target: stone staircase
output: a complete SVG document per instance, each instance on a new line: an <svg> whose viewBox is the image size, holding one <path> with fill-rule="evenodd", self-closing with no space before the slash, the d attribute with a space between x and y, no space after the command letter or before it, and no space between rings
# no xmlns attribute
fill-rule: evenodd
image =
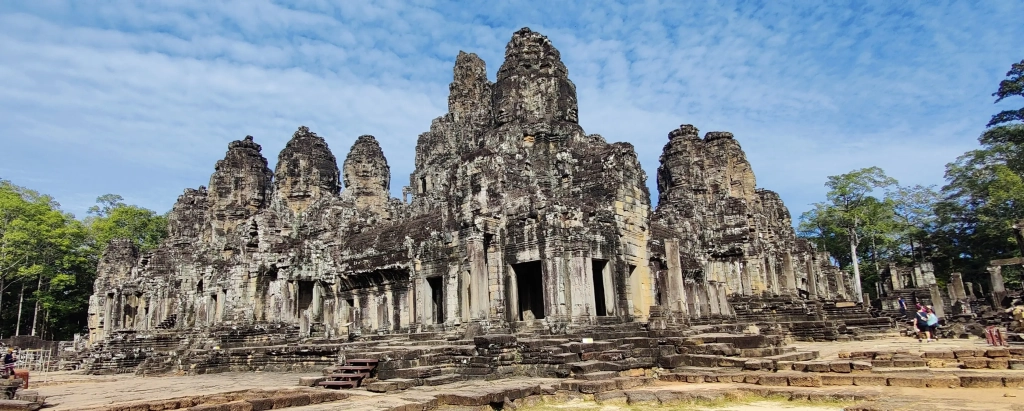
<svg viewBox="0 0 1024 411"><path fill-rule="evenodd" d="M347 359L343 365L331 369L326 377L326 380L318 382L318 386L335 389L348 388L356 388L360 386L364 379L370 378L373 374L378 363L377 359Z"/></svg>

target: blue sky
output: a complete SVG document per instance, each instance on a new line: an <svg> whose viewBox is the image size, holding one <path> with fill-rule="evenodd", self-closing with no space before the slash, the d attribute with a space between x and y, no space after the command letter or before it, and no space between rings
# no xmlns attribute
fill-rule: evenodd
<svg viewBox="0 0 1024 411"><path fill-rule="evenodd" d="M636 147L655 195L655 169L668 132L681 124L694 124L702 131L732 131L745 150L761 187L778 191L795 217L824 196L826 176L877 165L904 184L941 184L944 165L977 145L976 139L991 115L1020 101L993 104L992 93L1012 63L1024 59L1024 1L942 2L853 1L843 2L709 2L482 2L388 1L384 2L270 1L79 2L32 0L0 3L0 177L54 196L65 209L81 216L100 194L115 193L132 202L164 213L186 187L204 186L230 141L252 134L274 167L277 154L300 124L325 137L337 157L342 160L358 135L373 134L380 142L392 169L392 192L399 196L412 170L416 137L428 129L432 119L445 113L454 60L459 50L478 53L485 61L492 81L512 32L525 26L547 35L559 50L577 88L581 126L612 141L628 141Z"/></svg>

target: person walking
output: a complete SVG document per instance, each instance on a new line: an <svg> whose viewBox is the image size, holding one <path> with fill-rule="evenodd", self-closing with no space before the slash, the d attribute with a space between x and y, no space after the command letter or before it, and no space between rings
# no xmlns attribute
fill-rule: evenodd
<svg viewBox="0 0 1024 411"><path fill-rule="evenodd" d="M927 310L927 314L926 325L928 326L929 338L932 340L938 340L937 328L939 320L932 307L928 305Z"/></svg>
<svg viewBox="0 0 1024 411"><path fill-rule="evenodd" d="M3 375L9 378L13 378L15 365L17 361L13 348L8 348L6 355L3 358Z"/></svg>
<svg viewBox="0 0 1024 411"><path fill-rule="evenodd" d="M915 315L915 327L918 332L918 338L919 342L931 342L931 335L927 324L928 320L928 315L927 311L925 307L919 305L919 308ZM922 332L927 340L921 338Z"/></svg>
<svg viewBox="0 0 1024 411"><path fill-rule="evenodd" d="M907 308L906 303L903 297L901 295L898 300L898 304L900 313L902 318L905 319L907 318Z"/></svg>

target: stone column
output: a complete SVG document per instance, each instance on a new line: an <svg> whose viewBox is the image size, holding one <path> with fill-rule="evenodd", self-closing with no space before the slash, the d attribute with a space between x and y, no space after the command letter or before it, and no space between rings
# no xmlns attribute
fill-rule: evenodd
<svg viewBox="0 0 1024 411"><path fill-rule="evenodd" d="M469 261L470 269L470 318L473 320L484 320L488 318L489 311L488 280L488 276L482 237L474 236L467 239L466 250Z"/></svg>
<svg viewBox="0 0 1024 411"><path fill-rule="evenodd" d="M904 283L902 277L899 272L896 266L890 264L889 267L890 277L892 284L893 290L899 290L904 288Z"/></svg>
<svg viewBox="0 0 1024 411"><path fill-rule="evenodd" d="M866 292L862 294L862 307L866 313L867 312L870 311L871 305L870 301L871 303L870 294Z"/></svg>
<svg viewBox="0 0 1024 411"><path fill-rule="evenodd" d="M798 295L792 255L789 251L783 256L782 275L786 294L792 296Z"/></svg>
<svg viewBox="0 0 1024 411"><path fill-rule="evenodd" d="M928 262L920 263L921 269L921 274L923 283L925 287L929 287L932 285L937 283L935 278L933 264Z"/></svg>
<svg viewBox="0 0 1024 411"><path fill-rule="evenodd" d="M569 267L568 267L570 294L569 298L571 303L571 317L576 318L596 315L594 304L594 286L592 272L592 264L589 258L585 257L577 250L572 257L568 260Z"/></svg>
<svg viewBox="0 0 1024 411"><path fill-rule="evenodd" d="M686 311L686 300L679 255L679 247L677 239L669 239L665 241L665 255L667 267L665 284L666 288L664 295L665 299L665 306L673 313Z"/></svg>
<svg viewBox="0 0 1024 411"><path fill-rule="evenodd" d="M807 284L809 296L809 300L816 300L818 297L818 289L816 275L814 268L813 259L807 259Z"/></svg>
<svg viewBox="0 0 1024 411"><path fill-rule="evenodd" d="M965 282L964 284L966 289L966 294L969 300L971 300L975 299L975 296L973 287L973 283L969 282Z"/></svg>
<svg viewBox="0 0 1024 411"><path fill-rule="evenodd" d="M953 299L966 300L967 297L964 288L964 284L962 280L962 274L958 272L953 272L955 273L951 273L950 280L949 284L951 284L954 295L951 296Z"/></svg>
<svg viewBox="0 0 1024 411"><path fill-rule="evenodd" d="M914 284L914 288L926 288L929 286L925 282L923 275L922 268L918 265L913 266Z"/></svg>
<svg viewBox="0 0 1024 411"><path fill-rule="evenodd" d="M1006 295L1004 280L1001 271L1001 266L991 266L987 268L990 275L992 303L993 308L1004 308L1002 302Z"/></svg>
<svg viewBox="0 0 1024 411"><path fill-rule="evenodd" d="M937 317L942 318L945 316L944 311L944 301L941 295L937 284L933 284L929 286L929 289L932 303L932 307Z"/></svg>

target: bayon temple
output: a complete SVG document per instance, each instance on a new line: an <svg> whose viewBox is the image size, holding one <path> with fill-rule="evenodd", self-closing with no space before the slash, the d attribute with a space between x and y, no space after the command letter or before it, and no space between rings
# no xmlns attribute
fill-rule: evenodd
<svg viewBox="0 0 1024 411"><path fill-rule="evenodd" d="M111 242L101 261L89 312L89 343L98 350L109 349L125 338L173 341L160 347L198 347L218 335L237 334L249 345L308 341L343 343L425 335L454 339L475 335L562 336L619 329L671 332L708 324L758 324L781 335L835 339L860 325L891 328L889 318L872 318L855 293L852 278L830 262L830 258L794 233L790 214L777 193L760 187L738 140L730 132L700 132L690 124L668 131L657 174L657 206L653 205L647 179L632 145L585 133L578 122L577 93L557 50L545 36L525 28L513 34L495 81L488 80L484 62L473 53L458 54L446 112L417 138L414 169L400 199L391 197L392 178L388 162L374 136L359 136L340 163L323 137L301 126L278 156L274 170L252 136L230 143L224 158L215 164L208 186L185 190L169 214L169 237L157 248L143 254L129 242ZM652 136L635 136L648 145ZM221 338L218 348L232 345Z"/></svg>

